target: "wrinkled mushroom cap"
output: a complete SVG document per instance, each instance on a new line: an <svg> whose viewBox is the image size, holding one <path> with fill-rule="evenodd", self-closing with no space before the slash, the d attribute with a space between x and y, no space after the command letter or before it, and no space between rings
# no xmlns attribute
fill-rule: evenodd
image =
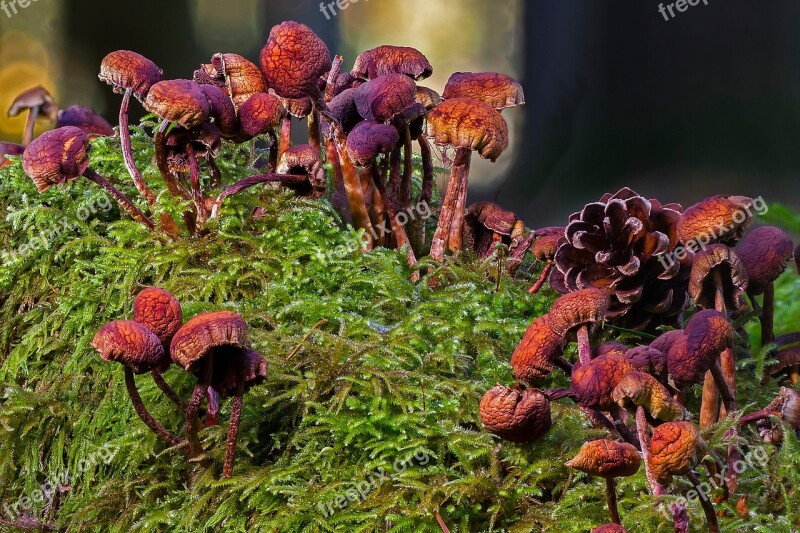
<svg viewBox="0 0 800 533"><path fill-rule="evenodd" d="M732 326L723 314L712 309L698 312L690 319L681 335L677 336L667 352L667 364L670 379L676 384L691 383L698 383L702 381L705 373L721 352L733 346L734 334Z"/></svg>
<svg viewBox="0 0 800 533"><path fill-rule="evenodd" d="M616 442L605 438L584 443L577 455L565 464L565 466L579 470L593 476L609 479L619 477L628 477L636 474L640 467L641 461L638 450L632 444Z"/></svg>
<svg viewBox="0 0 800 533"><path fill-rule="evenodd" d="M652 418L663 421L687 420L689 416L685 408L673 398L669 391L657 380L649 374L643 372L633 371L624 375L612 392L612 400L623 408L634 410L639 406L643 407Z"/></svg>
<svg viewBox="0 0 800 533"><path fill-rule="evenodd" d="M424 54L414 48L400 46L384 45L361 53L355 60L351 75L361 79L371 79L388 74L403 74L415 80L419 80L430 77L433 72L433 68Z"/></svg>
<svg viewBox="0 0 800 533"><path fill-rule="evenodd" d="M472 204L466 211L465 218L473 218L488 230L507 236L511 235L517 225L518 219L514 213L491 202L484 201Z"/></svg>
<svg viewBox="0 0 800 533"><path fill-rule="evenodd" d="M52 120L56 119L58 111L58 107L51 95L45 88L39 85L35 87L28 89L19 94L13 101L7 113L9 117L15 117L24 111L36 107L40 108L40 115Z"/></svg>
<svg viewBox="0 0 800 533"><path fill-rule="evenodd" d="M363 120L357 109L355 101L355 89L349 88L336 95L328 104L329 111L340 123L341 129L344 134L349 134L355 126ZM328 121L323 118L322 122L323 132L327 137L332 137L332 130Z"/></svg>
<svg viewBox="0 0 800 533"><path fill-rule="evenodd" d="M234 105L237 109L254 95L260 93L267 93L267 88L263 74L257 66L242 56L234 53L220 53L212 55L211 64L203 65L195 72L194 79L197 83L216 85L220 87L225 87Z"/></svg>
<svg viewBox="0 0 800 533"><path fill-rule="evenodd" d="M211 111L209 102L200 85L190 80L177 79L173 80L164 80L153 85L143 103L146 110L155 114L161 118L176 123L185 128L190 129L199 125L207 120Z"/></svg>
<svg viewBox="0 0 800 533"><path fill-rule="evenodd" d="M200 91L205 95L208 100L209 106L209 115L214 119L214 123L227 138L236 135L239 131L239 124L235 108L232 101L227 93L220 88L213 85L202 85L196 84Z"/></svg>
<svg viewBox="0 0 800 533"><path fill-rule="evenodd" d="M326 187L326 181L324 169L321 162L319 152L313 147L307 144L293 146L282 154L277 166L277 172L281 174L304 175L308 176L308 182L300 186L294 185L287 185L287 187L292 188L298 195L318 198L324 194Z"/></svg>
<svg viewBox="0 0 800 533"><path fill-rule="evenodd" d="M183 319L182 311L179 301L169 292L163 289L155 287L147 287L136 296L133 303L133 320L144 325L157 336L164 345L168 347L173 337L181 326Z"/></svg>
<svg viewBox="0 0 800 533"><path fill-rule="evenodd" d="M163 345L155 334L142 324L132 321L113 321L102 327L96 334L91 344L99 353L104 360L120 363L131 368L133 372L139 374L148 372L161 366L166 356Z"/></svg>
<svg viewBox="0 0 800 533"><path fill-rule="evenodd" d="M281 98L281 103L288 114L296 118L302 119L307 117L312 113L313 109L312 99L306 97L301 98L295 98L289 99L285 98Z"/></svg>
<svg viewBox="0 0 800 533"><path fill-rule="evenodd" d="M553 330L549 322L549 314L537 318L531 323L513 354L510 362L516 379L531 384L536 384L552 372L555 358L563 354L564 338Z"/></svg>
<svg viewBox="0 0 800 533"><path fill-rule="evenodd" d="M500 114L489 105L482 101L468 98L455 98L444 102L429 112L427 118L427 136L432 138L434 143L438 145L448 145L458 149L466 149L478 151L481 157L494 162L508 146L508 130L506 122Z"/></svg>
<svg viewBox="0 0 800 533"><path fill-rule="evenodd" d="M737 246L735 252L741 261L749 278L747 292L752 295L762 294L768 285L778 278L784 271L793 254L793 244L791 239L782 229L772 226L764 226L755 229L747 234Z"/></svg>
<svg viewBox="0 0 800 533"><path fill-rule="evenodd" d="M174 363L191 373L197 370L202 360L208 356L213 355L215 349L226 347L246 350L248 341L248 327L243 318L237 314L227 311L219 311L199 314L182 326L173 337L170 347L170 354Z"/></svg>
<svg viewBox="0 0 800 533"><path fill-rule="evenodd" d="M265 93L254 93L250 98L240 105L238 113L241 130L246 135L252 138L267 133L270 129L274 128L279 124L284 111L279 98L277 96Z"/></svg>
<svg viewBox="0 0 800 533"><path fill-rule="evenodd" d="M155 63L138 53L126 50L118 50L105 56L101 63L101 68L98 78L114 88L114 92L122 93L129 88L138 99L143 102L153 84L163 80L163 72Z"/></svg>
<svg viewBox="0 0 800 533"><path fill-rule="evenodd" d="M677 235L679 240L688 247L691 242L719 243L733 245L739 240L749 228L753 221L752 211L753 199L742 196L715 195L705 199L691 206L685 210L677 224Z"/></svg>
<svg viewBox="0 0 800 533"><path fill-rule="evenodd" d="M610 294L605 290L593 288L588 288L562 295L553 305L549 313L551 317L550 321L554 331L560 335L565 336L571 331L581 326L603 321L610 304Z"/></svg>
<svg viewBox="0 0 800 533"><path fill-rule="evenodd" d="M485 393L480 402L480 417L487 430L510 442L521 443L532 442L545 435L552 425L549 400L542 392L536 389L526 389L522 393L507 387L498 385Z"/></svg>
<svg viewBox="0 0 800 533"><path fill-rule="evenodd" d="M422 105L428 111L439 105L444 100L437 92L430 88L422 86L416 86L415 97L416 102Z"/></svg>
<svg viewBox="0 0 800 533"><path fill-rule="evenodd" d="M260 55L261 68L268 86L274 90L278 96L285 98L299 98L313 96L319 94L318 79L331 69L330 53L324 42L308 27L303 24L292 21L287 21L273 27L270 32L268 40Z"/></svg>
<svg viewBox="0 0 800 533"><path fill-rule="evenodd" d="M668 484L674 475L682 475L688 473L704 456L706 449L706 444L701 437L699 429L692 422L683 421L663 423L654 429L650 445L649 467L659 483Z"/></svg>
<svg viewBox="0 0 800 533"><path fill-rule="evenodd" d="M539 261L550 261L554 259L559 246L560 242L564 237L565 227L549 227L537 230L534 232L537 238L531 248L532 255Z"/></svg>
<svg viewBox="0 0 800 533"><path fill-rule="evenodd" d="M674 343L679 342L679 339L684 336L683 330L670 330L663 333L649 344L650 347L664 354L668 353Z"/></svg>
<svg viewBox="0 0 800 533"><path fill-rule="evenodd" d="M26 173L33 181L40 193L44 192L52 186L59 185L76 178L85 172L89 163L88 151L89 145L86 134L79 128L69 126L46 132L32 141L23 154L23 168Z"/></svg>
<svg viewBox="0 0 800 533"><path fill-rule="evenodd" d="M635 370L632 364L622 356L613 354L607 354L593 359L590 363L583 365L574 365L572 373L572 388L576 395L578 404L584 407L608 410L614 408L616 404L612 397L613 390L625 374Z"/></svg>
<svg viewBox="0 0 800 533"><path fill-rule="evenodd" d="M628 351L628 347L623 343L615 341L608 341L592 348L592 359L602 355L611 354L621 355L624 356Z"/></svg>
<svg viewBox="0 0 800 533"><path fill-rule="evenodd" d="M657 377L666 379L668 370L666 354L650 346L638 346L624 351L623 356L632 363L636 369L647 373Z"/></svg>
<svg viewBox="0 0 800 533"><path fill-rule="evenodd" d="M523 105L525 101L522 86L515 80L507 75L494 72L473 73L469 72L457 72L452 74L447 83L443 95L444 100L455 98L475 98L485 102L497 110Z"/></svg>
<svg viewBox="0 0 800 533"><path fill-rule="evenodd" d="M346 152L353 163L358 166L369 166L380 154L388 154L397 144L399 140L399 134L396 128L391 125L369 121L365 121L358 124L347 137Z"/></svg>
<svg viewBox="0 0 800 533"><path fill-rule="evenodd" d="M735 252L726 245L714 244L699 252L695 255L692 265L688 290L690 295L698 307L706 309L715 307L715 301L716 287L714 283L714 275L716 271L720 273L726 307L733 311L741 311L746 310L746 305L742 299L744 293L748 286L748 277L746 269Z"/></svg>
<svg viewBox="0 0 800 533"><path fill-rule="evenodd" d="M112 136L114 132L112 127L108 121L93 110L89 108L78 105L74 105L59 111L56 126L58 128L68 126L72 126L77 127L83 131L89 136Z"/></svg>
<svg viewBox="0 0 800 533"><path fill-rule="evenodd" d="M402 113L416 104L415 96L416 86L410 78L401 74L386 74L373 79L355 89L354 98L355 104L359 114L366 120L374 120L380 122L387 122L397 115Z"/></svg>

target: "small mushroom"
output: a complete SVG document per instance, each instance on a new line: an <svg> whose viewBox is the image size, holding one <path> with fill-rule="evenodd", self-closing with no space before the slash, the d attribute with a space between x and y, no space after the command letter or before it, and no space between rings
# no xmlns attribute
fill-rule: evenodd
<svg viewBox="0 0 800 533"><path fill-rule="evenodd" d="M800 393L791 388L785 387L781 387L779 395L765 408L754 412L744 416L739 419L739 424L743 425L765 419L771 416L775 416L782 419L785 422L796 432L800 435Z"/></svg>
<svg viewBox="0 0 800 533"><path fill-rule="evenodd" d="M577 398L577 403L583 407L603 411L613 411L618 407L613 398L613 392L620 381L626 374L635 370L634 366L622 356L612 354L608 354L596 358L587 363L582 363L573 367L571 379L571 387Z"/></svg>
<svg viewBox="0 0 800 533"><path fill-rule="evenodd" d="M685 407L675 400L667 389L655 378L649 374L637 371L632 371L623 376L612 392L612 398L619 406L635 412L641 408L654 419L662 421L676 421L689 419L689 414Z"/></svg>
<svg viewBox="0 0 800 533"><path fill-rule="evenodd" d="M529 288L529 293L536 294L541 288L550 275L557 250L564 236L565 227L548 227L537 230L533 232L536 239L531 248L531 252L535 259L545 264L541 274L537 281Z"/></svg>
<svg viewBox="0 0 800 533"><path fill-rule="evenodd" d="M728 245L733 245L740 240L752 224L753 220L752 213L753 199L742 196L716 195L705 199L691 206L685 210L677 224L677 237L682 243L693 251L705 245L717 243Z"/></svg>
<svg viewBox="0 0 800 533"><path fill-rule="evenodd" d="M357 79L370 80L386 74L403 74L414 80L420 80L430 77L433 72L433 68L424 54L414 48L388 45L383 45L361 53L356 59L350 75Z"/></svg>
<svg viewBox="0 0 800 533"><path fill-rule="evenodd" d="M34 138L34 130L36 119L42 117L50 121L56 120L58 111L58 107L49 92L41 86L36 86L21 93L15 98L7 112L9 117L16 117L24 111L28 110L28 115L22 139L22 146L28 146Z"/></svg>
<svg viewBox="0 0 800 533"><path fill-rule="evenodd" d="M666 354L651 346L638 346L633 348L623 350L624 357L632 363L637 370L648 373L656 378L660 381L666 382L668 374L667 358Z"/></svg>
<svg viewBox="0 0 800 533"><path fill-rule="evenodd" d="M605 439L601 439L584 443L577 455L565 464L565 466L582 471L592 476L604 478L606 482L607 496L607 503L611 520L617 524L621 523L617 505L615 478L632 476L638 471L641 465L641 460L637 449L631 444L617 442Z"/></svg>
<svg viewBox="0 0 800 533"><path fill-rule="evenodd" d="M11 143L0 142L0 169L1 169L13 163L11 160L5 157L7 155L17 156L21 156L24 152L25 148L24 146Z"/></svg>
<svg viewBox="0 0 800 533"><path fill-rule="evenodd" d="M107 120L98 114L92 109L78 105L73 105L58 112L56 128L67 126L72 126L77 127L84 131L90 139L99 136L105 136L109 137L113 135L113 129Z"/></svg>
<svg viewBox="0 0 800 533"><path fill-rule="evenodd" d="M552 306L550 312L550 322L555 332L565 338L572 330L577 330L578 349L580 364L587 364L591 359L591 347L589 343L589 333L588 326L604 320L610 304L610 294L603 289L587 288L563 295Z"/></svg>
<svg viewBox="0 0 800 533"><path fill-rule="evenodd" d="M260 93L267 93L267 86L262 73L257 66L242 56L234 53L220 53L212 55L210 64L203 65L194 73L194 81L201 84L215 85L226 89L228 94L237 110L254 95Z"/></svg>
<svg viewBox="0 0 800 533"><path fill-rule="evenodd" d="M542 391L535 389L526 389L522 392L499 385L486 392L480 401L480 416L484 426L491 432L510 442L519 443L533 442L546 434L552 426L549 399Z"/></svg>
<svg viewBox="0 0 800 533"><path fill-rule="evenodd" d="M538 383L549 375L563 354L564 338L553 330L549 320L549 315L546 314L535 319L527 329L520 343L514 351L510 362L513 369L515 379L534 385ZM566 366L565 370L569 371L572 367Z"/></svg>
<svg viewBox="0 0 800 533"><path fill-rule="evenodd" d="M770 376L775 377L785 372L789 377L792 385L796 385L800 377L795 370L800 364L800 346L794 345L793 346L781 347L772 357L778 361L768 366L764 370L765 376Z"/></svg>
<svg viewBox="0 0 800 533"><path fill-rule="evenodd" d="M650 442L650 454L648 462L650 468L657 481L662 484L669 484L674 476L687 474L700 462L706 451L706 444L702 438L699 429L689 421L665 422L654 429Z"/></svg>
<svg viewBox="0 0 800 533"><path fill-rule="evenodd" d="M445 100L455 98L474 98L484 101L498 111L508 108L523 105L525 101L522 86L514 79L504 74L493 72L472 73L468 72L456 72L451 75L446 85L442 96Z"/></svg>
<svg viewBox="0 0 800 533"><path fill-rule="evenodd" d="M705 309L715 309L722 312L729 310L739 312L746 310L746 305L742 302L742 297L748 286L748 274L737 254L728 246L720 244L713 244L696 254L693 260L689 286L690 295L698 307Z"/></svg>
<svg viewBox="0 0 800 533"><path fill-rule="evenodd" d="M478 202L468 208L464 218L465 223L463 240L466 247L475 251L480 258L487 258L492 255L496 244L503 244L509 247L509 251L515 251L524 237L525 229L524 223L516 217L513 212L506 210L491 202Z"/></svg>

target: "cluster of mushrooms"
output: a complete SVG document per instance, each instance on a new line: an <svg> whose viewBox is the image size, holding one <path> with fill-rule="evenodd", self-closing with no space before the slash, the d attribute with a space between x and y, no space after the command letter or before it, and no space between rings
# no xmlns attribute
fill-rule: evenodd
<svg viewBox="0 0 800 533"><path fill-rule="evenodd" d="M139 293L133 302L133 319L113 321L102 327L95 335L92 345L104 360L119 363L124 367L126 387L136 412L141 419L159 438L183 451L188 458L209 466L209 460L204 456L198 433L201 428L216 425L220 406L220 398L232 398L231 410L222 477L227 479L232 475L244 393L252 387L263 383L268 373L267 364L263 356L251 348L248 341L248 326L242 317L229 311L210 312L199 314L184 324L180 303L172 294L160 288L148 287ZM157 386L185 416L184 438L180 438L156 421L144 404L136 386L135 375L149 373ZM162 375L173 364L198 379L188 403L167 383ZM200 408L205 400L206 408L202 417Z"/></svg>
<svg viewBox="0 0 800 533"><path fill-rule="evenodd" d="M741 460L743 450L732 444L727 451L727 466L704 442L700 430L728 417L739 422L730 430L731 436L754 422L763 441L780 447L784 429L800 432L800 394L790 386L797 384L800 347L800 332L773 338L774 284L794 255L791 238L778 227L764 226L748 232L753 222L753 200L747 197L716 195L687 208L646 199L626 188L572 214L567 227L551 227L533 232L538 237L531 250L544 264L544 274L531 290L538 290L546 279L561 295L548 312L532 322L510 360L517 383L512 387L496 385L480 401L480 415L485 428L509 442L526 443L543 437L552 426L550 402L567 397L576 403L594 427L607 429L609 438L588 442L566 466L606 479L611 523L594 531L621 531L614 479L634 475L642 463L653 495L675 494L679 487L670 485L675 476L685 476L696 489L700 484L696 467L704 463L717 494L715 502L700 498L709 531L719 531L715 505L737 494L736 462ZM788 384L766 408L742 417L737 408L735 347L747 346L746 333L733 322L750 312L760 319L763 346L774 346L766 376L784 376ZM630 346L608 338L608 329L651 332L649 344ZM572 379L570 388L538 389L558 366ZM688 514L683 505L671 507L676 531L689 531ZM690 388L702 384L702 400L697 417L687 409ZM577 343L577 361L571 363L565 356L566 346L573 340ZM736 508L746 516L746 504ZM602 334L605 342L591 343Z"/></svg>
<svg viewBox="0 0 800 533"><path fill-rule="evenodd" d="M109 53L102 61L99 78L123 96L118 120L123 160L141 200L133 202L107 179L90 169L89 133L78 125L58 127L26 145L22 166L41 192L82 175L104 187L129 215L149 228L175 237L183 230L172 215L157 210L158 198L136 166L127 115L133 97L162 122L154 133L155 160L165 192L186 205L182 217L183 229L196 237L207 233L206 222L219 216L226 198L259 184L279 184L304 197L321 198L328 186L325 163L332 169L330 200L348 222L362 231L366 250L378 246L404 248L411 267L421 253L441 262L447 251L457 252L467 245L489 255L501 241L513 248L515 265L528 250L524 228L513 214L489 203L466 207L467 189L472 151L493 163L508 146L508 127L500 111L525 103L521 84L503 74L457 72L450 77L442 94L416 83L434 72L426 56L414 48L384 45L359 54L350 72L342 72L342 56L332 57L325 43L305 25L290 20L272 28L257 65L236 53L217 53L188 79L164 79L161 68L136 52L122 50ZM268 148L267 161L257 161L263 173L226 185L215 161L223 142L241 143L263 138ZM435 232L429 242L424 227L411 212L412 206L431 203L435 179L433 146L451 171ZM292 146L293 117L307 122L308 143ZM422 161L422 178L418 193L414 194L412 153L417 145Z"/></svg>

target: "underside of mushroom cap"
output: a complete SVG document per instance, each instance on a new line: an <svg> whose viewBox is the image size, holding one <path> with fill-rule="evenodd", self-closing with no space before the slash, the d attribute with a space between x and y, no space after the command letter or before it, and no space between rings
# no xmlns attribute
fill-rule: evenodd
<svg viewBox="0 0 800 533"><path fill-rule="evenodd" d="M167 358L162 344L158 337L145 326L137 322L131 321L113 321L102 327L96 334L91 344L100 354L104 360L118 362L130 368L135 373L139 374L148 372L161 366Z"/></svg>
<svg viewBox="0 0 800 533"><path fill-rule="evenodd" d="M553 331L549 321L549 314L537 318L531 323L513 354L510 361L514 371L514 377L518 380L531 384L536 384L549 375L555 366L554 360L563 354L564 338Z"/></svg>
<svg viewBox="0 0 800 533"><path fill-rule="evenodd" d="M268 87L272 88L278 96L285 98L300 98L314 96L319 93L318 80L332 67L330 53L325 43L306 25L291 20L273 27L260 57L261 67Z"/></svg>
<svg viewBox="0 0 800 533"><path fill-rule="evenodd" d="M24 151L22 161L23 168L26 173L33 181L40 193L44 192L52 186L60 185L69 180L75 179L84 173L88 167L89 161L89 145L87 136L80 128L68 126L46 132L32 141Z"/></svg>
<svg viewBox="0 0 800 533"><path fill-rule="evenodd" d="M130 88L136 98L143 102L153 84L163 80L163 72L154 62L135 52L126 50L119 50L106 55L101 63L99 79L114 87L115 92L121 93Z"/></svg>
<svg viewBox="0 0 800 533"><path fill-rule="evenodd" d="M264 382L268 376L268 366L264 357L253 349L242 350L236 347L218 349L211 379L209 385L223 397L230 397L236 394L239 384L243 384L244 392ZM223 364L215 364L218 362Z"/></svg>
<svg viewBox="0 0 800 533"><path fill-rule="evenodd" d="M525 99L522 87L516 80L504 74L493 72L482 72L478 73L466 72L457 72L452 74L447 83L443 95L444 100L455 98L473 98L481 100L492 106L496 111L525 104Z"/></svg>
<svg viewBox="0 0 800 533"><path fill-rule="evenodd" d="M590 475L609 479L619 477L628 477L634 475L640 469L641 459L638 451L632 444L617 442L606 439L599 439L584 443L577 455L567 462L564 466L582 471Z"/></svg>
<svg viewBox="0 0 800 533"><path fill-rule="evenodd" d="M719 274L722 284L723 296L727 309L736 312L742 312L747 310L747 304L742 300L749 281L746 269L737 255L730 247L722 244L715 244L709 246L695 255L693 260L688 290L690 295L699 308L710 309L715 308L715 297L717 290L714 280L715 273Z"/></svg>
<svg viewBox="0 0 800 533"><path fill-rule="evenodd" d="M480 100L465 98L457 98L446 100L428 113L427 120L427 136L433 139L434 144L445 146L451 146L456 149L467 149L477 151L482 158L495 162L508 146L508 129L505 120L494 108Z"/></svg>
<svg viewBox="0 0 800 533"><path fill-rule="evenodd" d="M785 270L788 263L792 258L794 247L791 239L782 229L772 226L762 226L747 233L743 239L735 248L735 252L743 264L749 279L747 292L752 295L763 294L768 285L778 278Z"/></svg>
<svg viewBox="0 0 800 533"><path fill-rule="evenodd" d="M306 144L293 146L282 154L277 166L278 174L307 175L308 181L300 185L294 184L286 185L299 195L304 197L317 198L321 197L325 192L327 184L324 170L319 153L316 148Z"/></svg>
<svg viewBox="0 0 800 533"><path fill-rule="evenodd" d="M248 348L248 327L243 318L237 314L227 311L220 311L200 314L194 317L181 327L173 338L170 347L170 354L174 363L180 366L188 372L193 373L197 371L204 359L215 356L219 350L220 355L228 355L231 351L244 353Z"/></svg>
<svg viewBox="0 0 800 533"><path fill-rule="evenodd" d="M432 76L433 68L425 55L415 48L389 45L383 45L361 53L355 60L351 75L361 79L371 79L388 74L403 74L417 81Z"/></svg>
<svg viewBox="0 0 800 533"><path fill-rule="evenodd" d="M526 389L521 393L516 390L498 385L486 392L480 403L480 417L486 429L506 440L517 443L533 442L547 433L552 425L549 400L542 392L536 389Z"/></svg>
<svg viewBox="0 0 800 533"><path fill-rule="evenodd" d="M654 476L661 484L668 484L674 476L688 473L704 456L706 449L706 444L700 435L699 429L693 424L687 421L667 422L656 427L651 438L650 446L649 465Z"/></svg>

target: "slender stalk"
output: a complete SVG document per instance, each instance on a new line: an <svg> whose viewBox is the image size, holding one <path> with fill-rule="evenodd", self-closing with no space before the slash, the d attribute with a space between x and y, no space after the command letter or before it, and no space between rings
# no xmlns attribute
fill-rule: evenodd
<svg viewBox="0 0 800 533"><path fill-rule="evenodd" d="M409 128L405 127L401 133L403 140L403 172L401 180L399 201L400 207L404 209L409 207L411 201L413 168L412 163L412 140Z"/></svg>
<svg viewBox="0 0 800 533"><path fill-rule="evenodd" d="M221 206L225 199L238 193L250 187L260 184L274 182L285 184L301 184L307 182L307 176L283 174L270 174L260 174L246 178L228 187L222 191L216 199L210 215L212 219L217 217Z"/></svg>
<svg viewBox="0 0 800 533"><path fill-rule="evenodd" d="M219 394L215 391L213 387L209 386L207 389L207 407L205 419L205 427L212 427L217 425L220 406L219 400L220 400Z"/></svg>
<svg viewBox="0 0 800 533"><path fill-rule="evenodd" d="M236 443L238 435L243 401L244 387L243 383L239 383L234 397L232 403L231 417L230 418L226 446L226 450L222 478L227 479L232 477L236 451Z"/></svg>
<svg viewBox="0 0 800 533"><path fill-rule="evenodd" d="M132 93L132 89L128 88L124 94L119 114L119 126L121 146L124 163L129 173L138 192L151 208L155 205L156 201L155 196L144 181L140 172L136 166L132 151L128 115L129 107Z"/></svg>
<svg viewBox="0 0 800 533"><path fill-rule="evenodd" d="M104 188L117 202L124 211L128 213L131 217L145 225L151 230L155 229L155 223L128 199L122 192L117 189L106 179L98 174L93 170L87 168L83 176Z"/></svg>
<svg viewBox="0 0 800 533"><path fill-rule="evenodd" d="M333 183L334 189L331 198L331 202L340 214L342 215L346 222L351 222L349 201L347 199L347 193L345 189L344 178L341 163L339 159L334 140L329 137L325 137L325 144L326 158L331 163L333 170Z"/></svg>
<svg viewBox="0 0 800 533"><path fill-rule="evenodd" d="M308 128L308 144L315 148L322 158L323 155L322 146L322 140L320 118L319 112L315 104L312 107L312 111L307 118Z"/></svg>
<svg viewBox="0 0 800 533"><path fill-rule="evenodd" d="M281 122L280 139L278 153L278 161L282 157L283 153L287 151L291 146L291 141L292 119L291 115L287 112Z"/></svg>
<svg viewBox="0 0 800 533"><path fill-rule="evenodd" d="M467 191L468 185L467 175L465 173L464 179L459 181L457 190L458 192L453 219L450 229L448 240L448 248L452 253L456 253L463 249L463 238L464 218L466 210Z"/></svg>
<svg viewBox="0 0 800 533"><path fill-rule="evenodd" d="M269 137L269 147L268 172L273 173L276 171L277 167L279 147L279 143L277 135L274 129L270 128L267 133Z"/></svg>
<svg viewBox="0 0 800 533"><path fill-rule="evenodd" d="M616 484L614 478L606 478L607 505L609 510L609 514L612 522L616 524L621 524L621 521L618 509L616 490Z"/></svg>
<svg viewBox="0 0 800 533"><path fill-rule="evenodd" d="M774 283L770 282L765 289L763 297L763 307L762 312L759 317L761 325L761 345L765 346L771 343L775 340L774 335L774 306L775 298Z"/></svg>
<svg viewBox="0 0 800 533"><path fill-rule="evenodd" d="M33 141L34 137L35 123L38 116L40 112L40 106L35 106L29 109L23 134L22 140L22 144L25 148Z"/></svg>
<svg viewBox="0 0 800 533"><path fill-rule="evenodd" d="M340 55L336 55L333 59L331 68L328 74L328 77L326 81L326 87L324 95L324 101L329 102L333 99L335 90L336 80L341 72L341 68L343 61L343 57Z"/></svg>
<svg viewBox="0 0 800 533"><path fill-rule="evenodd" d="M164 379L161 373L155 370L150 373L152 378L158 387L167 397L171 401L182 411L185 411L186 407L186 403L172 388Z"/></svg>
<svg viewBox="0 0 800 533"><path fill-rule="evenodd" d="M191 191L195 207L197 225L201 226L205 223L207 216L203 191L200 182L200 171L196 153L191 143L187 143L185 149L189 163L190 171L190 181Z"/></svg>
<svg viewBox="0 0 800 533"><path fill-rule="evenodd" d="M182 441L170 432L155 420L146 408L138 391L133 372L129 367L125 366L125 380L127 390L135 410L140 419L160 438L173 446L179 445Z"/></svg>
<svg viewBox="0 0 800 533"><path fill-rule="evenodd" d="M717 422L720 417L720 408L719 393L713 376L711 372L707 371L704 378L701 408L699 419L699 424L701 428L705 428Z"/></svg>
<svg viewBox="0 0 800 533"><path fill-rule="evenodd" d="M365 229L364 237L367 250L371 250L374 245L375 232L367 210L360 178L356 169L346 152L346 140L340 132L340 137L337 141L337 150L343 173L345 189L350 207L353 225L358 229Z"/></svg>
<svg viewBox="0 0 800 533"><path fill-rule="evenodd" d="M215 159L209 152L206 156L206 162L208 166L209 170L211 174L211 180L209 186L212 189L216 189L220 187L222 183L222 177L221 172L215 161Z"/></svg>
<svg viewBox="0 0 800 533"><path fill-rule="evenodd" d="M188 200L191 198L190 194L183 185L179 183L174 174L170 171L167 163L166 146L166 132L171 122L164 120L157 131L154 142L155 146L155 150L156 162L164 180L166 186L172 196L176 198L182 198Z"/></svg>
<svg viewBox="0 0 800 533"><path fill-rule="evenodd" d="M395 200L399 200L401 196L401 184L402 180L401 165L401 155L402 146L398 143L392 151L391 151L389 160L390 162L390 169L387 189L388 189L389 196Z"/></svg>
<svg viewBox="0 0 800 533"><path fill-rule="evenodd" d="M421 201L426 204L430 204L432 197L434 178L434 171L431 148L429 143L424 135L420 135L417 140L419 146L422 159L422 165L423 175L421 197Z"/></svg>
<svg viewBox="0 0 800 533"><path fill-rule="evenodd" d="M690 471L686 476L693 486L695 490L700 496L700 503L705 516L708 530L709 533L719 533L720 531L715 510L705 491L700 486L700 482L695 473Z"/></svg>
<svg viewBox="0 0 800 533"><path fill-rule="evenodd" d="M650 436L644 408L641 406L637 406L636 415L636 426L644 462L646 477L650 486L654 496L659 496L664 493L664 489L661 484L657 481L649 466L650 448Z"/></svg>
<svg viewBox="0 0 800 533"><path fill-rule="evenodd" d="M460 181L467 179L470 167L471 151L467 149L460 149L456 151L456 156L451 168L451 174L442 206L437 227L432 240L430 256L437 261L442 261L444 257L445 251L450 235L450 229L454 219L458 201Z"/></svg>
<svg viewBox="0 0 800 533"><path fill-rule="evenodd" d="M541 288L547 280L549 275L552 270L553 264L552 260L548 260L545 265L539 277L535 283L529 288L528 292L531 294L536 294Z"/></svg>
<svg viewBox="0 0 800 533"><path fill-rule="evenodd" d="M209 384L213 371L213 356L208 356L203 363L198 380L186 408L185 415L185 431L189 445L189 450L190 458L194 458L198 456L202 453L202 448L197 431L197 417L200 405L202 401L206 396Z"/></svg>
<svg viewBox="0 0 800 533"><path fill-rule="evenodd" d="M582 325L577 332L577 337L579 361L583 365L589 364L592 360L591 353L592 349L590 343L588 327L587 325Z"/></svg>

